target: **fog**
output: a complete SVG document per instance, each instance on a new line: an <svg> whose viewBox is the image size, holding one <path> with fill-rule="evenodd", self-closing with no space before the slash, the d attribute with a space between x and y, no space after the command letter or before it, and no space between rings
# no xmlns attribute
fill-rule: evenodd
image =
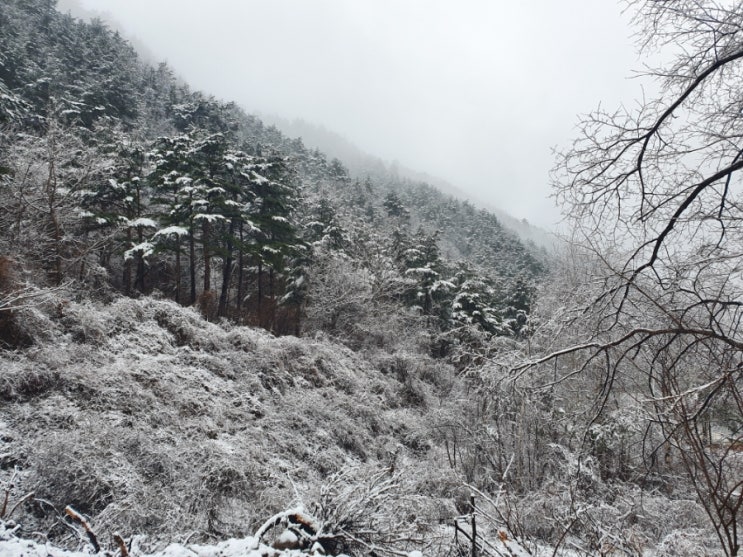
<svg viewBox="0 0 743 557"><path fill-rule="evenodd" d="M613 0L523 0L516 2L489 0L100 0L78 0L87 9L104 13L160 60L164 60L193 87L242 105L249 112L275 113L286 119L300 118L337 132L369 153L442 178L476 198L543 227L551 227L560 215L549 196L549 171L554 162L552 148L566 148L575 132L576 116L598 106L614 106L638 97L639 84L628 78L638 62L627 17Z"/></svg>

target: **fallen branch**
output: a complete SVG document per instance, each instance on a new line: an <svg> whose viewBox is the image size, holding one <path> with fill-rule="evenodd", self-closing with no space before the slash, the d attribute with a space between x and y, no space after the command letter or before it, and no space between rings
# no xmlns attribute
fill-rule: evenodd
<svg viewBox="0 0 743 557"><path fill-rule="evenodd" d="M119 533L115 533L112 537L119 548L121 557L129 557L129 553L126 545L123 539Z"/></svg>
<svg viewBox="0 0 743 557"><path fill-rule="evenodd" d="M5 518L5 515L9 499L10 488L6 486L3 503L1 508L0 509L0 518Z"/></svg>
<svg viewBox="0 0 743 557"><path fill-rule="evenodd" d="M5 483L4 498L2 506L0 509L0 519L5 518L5 516L9 500L10 495L10 491L13 486L13 482L17 474L17 468L14 468L14 472L10 479Z"/></svg>
<svg viewBox="0 0 743 557"><path fill-rule="evenodd" d="M98 542L95 534L90 525L81 514L74 510L70 505L65 508L65 513L74 521L82 525L94 549L94 552L97 553L100 551L100 546Z"/></svg>
<svg viewBox="0 0 743 557"><path fill-rule="evenodd" d="M16 509L22 504L35 496L35 492L30 492L17 501L8 513L6 517L4 518L10 518L13 514ZM2 516L1 513L0 516Z"/></svg>

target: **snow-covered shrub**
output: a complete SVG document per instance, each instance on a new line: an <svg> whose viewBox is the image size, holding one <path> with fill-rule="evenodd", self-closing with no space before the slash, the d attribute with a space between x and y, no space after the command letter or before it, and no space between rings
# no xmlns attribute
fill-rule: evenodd
<svg viewBox="0 0 743 557"><path fill-rule="evenodd" d="M112 451L109 447L97 445L98 440L89 432L78 430L60 432L39 445L32 458L38 483L35 490L40 496L53 502L58 510L70 505L84 513L91 515L101 512L112 500L115 492L125 493L127 478L130 472L128 463L123 456ZM98 457L94 459L90 456L93 451L99 451Z"/></svg>
<svg viewBox="0 0 743 557"><path fill-rule="evenodd" d="M265 331L203 320L195 311L163 300L121 298L110 304L68 302L64 309L71 318L63 327L54 304L36 309L50 321L50 342L27 351L0 353L0 414L15 439L10 460L22 464L18 488L22 492L33 491L59 511L69 504L78 505L97 527L131 533L146 533L160 540L193 533L192 540L205 540L214 535L234 536L252 532L265 517L285 509L295 493L291 478L304 490L311 490L344 466L382 467L396 462L426 461L432 445L424 407L401 407L397 374L383 374L363 356L329 339L275 338ZM29 502L16 512L30 531L48 531L58 518L47 504ZM409 376L429 399L436 387L418 377L423 367L410 352L404 358ZM82 327L80 316L91 318L85 344L73 343L70 328ZM419 498L412 507L440 517L441 501L429 497L424 504ZM59 539L65 531L55 526L49 537Z"/></svg>
<svg viewBox="0 0 743 557"><path fill-rule="evenodd" d="M602 501L609 491L596 472L595 462L560 445L554 444L546 448L541 464L551 463L554 467L549 476L538 488L526 491L514 488L510 479L510 470L503 476L495 489L491 488L492 509L490 513L498 518L497 527L506 527L510 532L523 540L542 540L550 544L558 543L568 528L570 535L592 537L591 517L586 514L595 502ZM514 459L509 463L513 467Z"/></svg>
<svg viewBox="0 0 743 557"><path fill-rule="evenodd" d="M411 376L405 379L405 380L400 386L397 393L397 405L404 407L425 407L427 403L427 399L423 385L419 380Z"/></svg>
<svg viewBox="0 0 743 557"><path fill-rule="evenodd" d="M44 366L34 367L30 369L15 362L6 360L3 364L3 369L0 375L0 399L7 402L25 400L39 396L62 385L62 377L58 371Z"/></svg>
<svg viewBox="0 0 743 557"><path fill-rule="evenodd" d="M407 350L403 350L392 354L379 351L365 353L369 361L385 375L395 379L399 383L395 390L395 395L386 398L390 407L417 407L423 410L436 399L442 401L451 395L455 379L455 371L451 366L443 362L435 360L429 356Z"/></svg>
<svg viewBox="0 0 743 557"><path fill-rule="evenodd" d="M476 368L484 363L495 352L491 348L491 335L478 326L471 324L467 324L441 332L431 340L430 352L444 359L460 371Z"/></svg>
<svg viewBox="0 0 743 557"><path fill-rule="evenodd" d="M320 253L316 264L313 268L314 274L308 294L309 302L307 306L304 327L307 332L324 331L342 338L346 336L365 313L370 310L372 294L367 273L357 267L350 261L340 258L334 258Z"/></svg>
<svg viewBox="0 0 743 557"><path fill-rule="evenodd" d="M671 494L664 494L660 492L643 493L637 488L627 487L628 494L624 497L633 501L632 518L642 532L656 542L672 538L674 533L695 531L708 521L704 509L700 503L694 500L682 497L676 498ZM706 534L713 534L710 530Z"/></svg>
<svg viewBox="0 0 743 557"><path fill-rule="evenodd" d="M309 288L304 329L309 336L322 331L356 351L382 349L391 352L417 341L426 327L424 318L418 312L405 310L396 302L390 288L394 288L390 282L383 286L376 284L373 272L347 259L320 255L313 269L313 277Z"/></svg>
<svg viewBox="0 0 743 557"><path fill-rule="evenodd" d="M676 500L663 493L644 491L634 483L605 482L595 473L587 473L582 480L570 475L559 476L538 489L520 497L504 491L499 499L502 505L501 515L515 522L515 526L526 538L562 546L579 547L587 554L609 554L613 551L619 554L642 555L657 547L665 555L675 555L672 549L662 550L663 546L676 547L677 537L682 540L704 540L708 548L714 547L713 531L698 529L707 522L703 507L694 501L683 499ZM711 551L696 553L692 550L681 555L712 555ZM575 474L574 463L568 461L566 471ZM586 490L584 483L589 477L592 489Z"/></svg>
<svg viewBox="0 0 743 557"><path fill-rule="evenodd" d="M28 346L33 343L33 338L27 333L17 319L17 312L24 306L23 290L17 276L16 262L9 257L0 256L0 349L9 348L16 348Z"/></svg>
<svg viewBox="0 0 743 557"><path fill-rule="evenodd" d="M57 325L50 317L49 313L46 309L47 301L43 300L38 305L30 305L12 313L13 327L23 335L24 341L21 345L16 344L15 348L28 348L34 346L39 346L52 341L54 336L58 334L58 329Z"/></svg>
<svg viewBox="0 0 743 557"><path fill-rule="evenodd" d="M238 350L246 352L254 352L258 346L256 339L256 333L260 333L264 330L251 330L249 334L244 327L234 327L226 334L226 339L232 347Z"/></svg>
<svg viewBox="0 0 743 557"><path fill-rule="evenodd" d="M420 358L421 360L417 374L420 380L432 386L436 389L440 396L447 396L453 390L456 375L453 367L443 362L432 359L424 358Z"/></svg>
<svg viewBox="0 0 743 557"><path fill-rule="evenodd" d="M320 489L318 500L312 509L320 525L319 541L328 552L334 555L345 553L351 555L372 552L381 555L393 555L420 548L428 541L423 534L427 517L424 513L416 512L426 507L421 506L423 498L416 493L416 483L408 471L396 471L392 468L379 470L352 467L344 469L331 476Z"/></svg>
<svg viewBox="0 0 743 557"><path fill-rule="evenodd" d="M644 474L642 458L643 454L642 446L656 442L642 426L647 423L639 408L629 400L622 400L622 411L608 412L589 427L587 432L586 439L590 453L598 462L601 476L608 480L614 479L627 480L633 479L639 474Z"/></svg>
<svg viewBox="0 0 743 557"><path fill-rule="evenodd" d="M205 327L195 312L179 307L172 303L168 302L159 302L156 307L154 317L158 324L172 335L176 346L188 346L195 349L216 349L215 345L210 343L211 337L205 334Z"/></svg>
<svg viewBox="0 0 743 557"><path fill-rule="evenodd" d="M687 529L674 531L667 535L657 547L655 557L696 557L704 555L714 555L719 553L719 542L708 529L696 528L689 528Z"/></svg>
<svg viewBox="0 0 743 557"><path fill-rule="evenodd" d="M101 345L106 339L110 330L110 322L105 313L101 312L98 304L87 301L82 303L66 302L59 303L57 320L63 333L69 336L71 341L80 344L86 344Z"/></svg>

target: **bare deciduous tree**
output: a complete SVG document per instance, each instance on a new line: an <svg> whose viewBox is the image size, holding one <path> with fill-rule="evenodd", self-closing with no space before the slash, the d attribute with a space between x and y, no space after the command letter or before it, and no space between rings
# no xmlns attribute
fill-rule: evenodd
<svg viewBox="0 0 743 557"><path fill-rule="evenodd" d="M743 195L743 3L719 0L634 0L627 3L634 12L642 49L659 52L668 63L647 72L658 92L635 107L609 112L599 109L582 120L580 134L570 150L560 156L555 175L557 198L565 208L579 242L601 263L600 292L571 317L573 325L590 318L585 337L575 344L560 347L530 361L526 366L561 363L561 380L583 372L602 371L602 384L596 398L595 422L619 390L631 389L635 399L645 402L649 430L660 431L662 441L649 448L647 461L657 463L665 452L684 469L713 523L726 555L738 555L742 497L743 399Z"/></svg>

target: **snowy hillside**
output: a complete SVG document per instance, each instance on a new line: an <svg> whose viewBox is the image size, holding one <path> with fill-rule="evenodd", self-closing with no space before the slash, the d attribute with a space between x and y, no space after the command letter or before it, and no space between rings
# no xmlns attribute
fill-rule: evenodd
<svg viewBox="0 0 743 557"><path fill-rule="evenodd" d="M576 222L572 244L554 256L512 234L498 216L437 190L425 177L382 167L353 169L250 115L237 105L191 89L166 64L146 65L128 42L97 19L86 23L56 12L54 0L2 0L0 12L0 556L69 556L95 545L85 529L97 532L102 554L174 557L319 554L376 557L541 555L733 556L738 553L743 511L743 358L738 210L732 173L743 170L737 136L711 142L703 158L731 173L712 174L693 187L677 189L710 169L690 166L688 147L740 128L735 111L692 113L742 104L711 97L666 129L663 122L631 129L605 112L587 120L576 151L565 153L557 195ZM637 1L652 35L663 20L681 38L695 35L707 2L686 3L677 11L652 11L666 3ZM741 11L718 8L722 25L709 36L728 37L737 53ZM698 67L717 73L716 46L700 50L700 63L679 62L695 84ZM634 149L645 130L659 130L657 138L640 145L640 160L624 160ZM647 151L652 178L632 190ZM735 81L713 91L738 95L743 88ZM663 103L661 99L636 115L639 123ZM682 175L664 172L677 155Z"/></svg>
<svg viewBox="0 0 743 557"><path fill-rule="evenodd" d="M276 338L258 329L208 323L193 311L167 301L121 299L108 306L57 299L29 313L27 328L45 340L36 348L19 353L1 353L0 414L3 469L20 468L12 492L15 498L32 491L50 504L35 507L23 520L23 533L48 528L56 511L68 505L95 517L101 529L146 532L163 540L197 530L209 539L213 535L245 536L270 515L299 500L309 505L340 505L328 493L343 493L352 485L374 482L380 471L395 479L396 506L383 514L392 529L424 530L454 516L455 483L444 481L428 463L436 461L430 407L443 416L453 411L457 397L452 370L443 364L373 352L361 355L323 339Z"/></svg>
<svg viewBox="0 0 743 557"><path fill-rule="evenodd" d="M161 555L230 555L228 545L164 550L176 540L205 544L254 535L269 518L299 505L322 524L322 541L331 553L360 554L375 546L379 555L415 551L440 555L454 541L453 521L468 512L471 445L465 436L451 438L452 426L466 427L471 383L460 379L452 367L419 353L368 348L356 352L325 338L276 337L260 329L206 322L197 312L165 300L117 298L110 303L72 300L57 293L48 293L16 317L36 345L19 352L0 352L0 493L5 491L16 522L12 536L33 540L45 539L74 549L87 541L63 512L68 504L88 517L107 544L112 532L139 540L141 552L167 551ZM556 468L545 490L520 500L477 495L480 535L488 535L491 544L513 543L514 532L546 535L559 525L568 502L555 486L570 485L574 463L566 459L564 472ZM654 494L644 501L648 519L675 507L677 516L655 531L678 546L676 528L694 536L680 547L701 547L706 534L687 529L704 518L692 501L674 503ZM613 505L587 510L595 518L635 512L632 487L611 488L594 475L579 481L591 483L586 497L614 490L620 498ZM0 553L15 551L26 543L14 539L0 542ZM283 532L277 526L261 541L275 544ZM605 533L628 531L627 515ZM553 464L562 459L558 450L551 448ZM518 505L520 517L510 516L510 505ZM480 450L493 440L484 432ZM517 473L512 456L507 475ZM531 541L533 552L543 546Z"/></svg>

